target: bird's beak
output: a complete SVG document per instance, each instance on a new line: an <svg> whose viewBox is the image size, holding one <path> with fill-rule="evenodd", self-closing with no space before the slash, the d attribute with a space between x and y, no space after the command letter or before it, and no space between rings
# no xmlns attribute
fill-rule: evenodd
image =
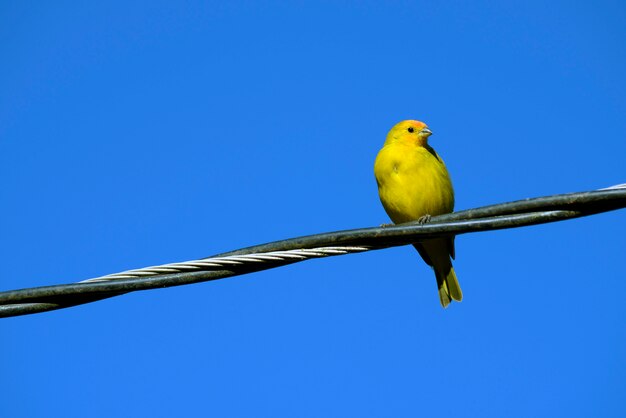
<svg viewBox="0 0 626 418"><path fill-rule="evenodd" d="M420 132L423 136L428 137L433 134L431 130L427 128L423 128Z"/></svg>

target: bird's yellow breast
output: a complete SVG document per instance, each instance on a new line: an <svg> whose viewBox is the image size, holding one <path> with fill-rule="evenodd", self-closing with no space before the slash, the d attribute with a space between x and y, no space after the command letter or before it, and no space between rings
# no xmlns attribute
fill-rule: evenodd
<svg viewBox="0 0 626 418"><path fill-rule="evenodd" d="M381 150L376 158L374 170L378 186L380 199L386 211L395 224L415 220L425 215L437 215L452 212L454 205L454 194L450 178L444 162L434 152L420 146L396 142L386 144Z"/></svg>

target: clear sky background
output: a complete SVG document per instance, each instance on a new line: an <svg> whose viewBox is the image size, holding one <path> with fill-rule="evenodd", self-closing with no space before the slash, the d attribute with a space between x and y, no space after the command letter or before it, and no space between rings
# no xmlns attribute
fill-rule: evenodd
<svg viewBox="0 0 626 418"><path fill-rule="evenodd" d="M332 2L197 2L47 2L5 1L0 4L0 285L3 290L72 282L132 268L199 258L250 245L308 234L379 225L388 221L377 195L372 164L389 128L402 119L423 119L434 132L430 142L447 162L454 182L458 209L552 194L589 190L626 182L626 3L619 0L594 2ZM0 417L161 417L184 416L245 417L623 417L626 412L626 272L626 211L553 224L457 237L456 268L466 299L444 311L439 305L434 276L410 246L309 262L205 284L137 293L60 311L0 320Z"/></svg>

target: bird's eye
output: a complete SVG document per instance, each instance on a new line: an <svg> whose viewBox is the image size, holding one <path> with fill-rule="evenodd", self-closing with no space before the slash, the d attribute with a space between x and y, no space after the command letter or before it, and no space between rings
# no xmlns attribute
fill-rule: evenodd
<svg viewBox="0 0 626 418"><path fill-rule="evenodd" d="M414 128L413 127L409 127L408 130L409 133L413 133L414 132Z"/></svg>

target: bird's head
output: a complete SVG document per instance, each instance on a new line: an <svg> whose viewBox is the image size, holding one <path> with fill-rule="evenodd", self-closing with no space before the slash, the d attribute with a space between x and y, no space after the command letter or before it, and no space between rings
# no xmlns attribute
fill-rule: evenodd
<svg viewBox="0 0 626 418"><path fill-rule="evenodd" d="M395 142L398 143L412 144L423 147L427 145L428 138L432 133L428 128L426 124L420 121L412 120L405 120L395 125L389 132L386 139L386 144Z"/></svg>

